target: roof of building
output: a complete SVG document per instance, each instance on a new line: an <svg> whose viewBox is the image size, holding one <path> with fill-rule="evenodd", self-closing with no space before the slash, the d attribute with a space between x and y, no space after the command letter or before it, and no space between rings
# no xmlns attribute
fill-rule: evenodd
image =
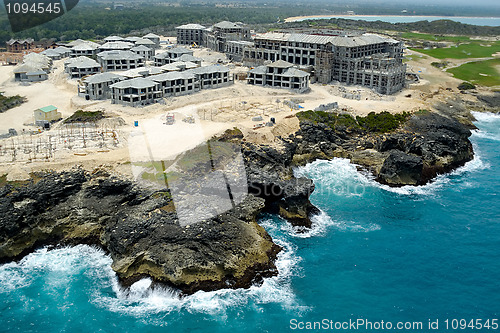
<svg viewBox="0 0 500 333"><path fill-rule="evenodd" d="M365 34L357 36L336 36L318 35L314 35L291 33L284 33L268 32L268 33L257 35L255 39L266 39L278 41L294 42L298 42L316 44L325 44L330 43L335 46L354 47L387 42L388 43L400 43L393 39L373 34Z"/></svg>
<svg viewBox="0 0 500 333"><path fill-rule="evenodd" d="M116 79L121 80L125 78L121 75L120 75L108 72L104 73L94 74L83 79L84 82L90 84L97 84L101 83L110 82Z"/></svg>
<svg viewBox="0 0 500 333"><path fill-rule="evenodd" d="M179 57L172 59L175 61L190 62L194 63L203 61L201 60L203 59L195 57L190 54L184 54Z"/></svg>
<svg viewBox="0 0 500 333"><path fill-rule="evenodd" d="M268 65L267 66L267 67L280 68L289 68L294 66L295 65L291 63L283 60L278 60Z"/></svg>
<svg viewBox="0 0 500 333"><path fill-rule="evenodd" d="M72 50L77 51L92 51L97 49L98 47L97 45L97 47L93 45L85 43L81 43L81 44L76 45L72 47Z"/></svg>
<svg viewBox="0 0 500 333"><path fill-rule="evenodd" d="M254 68L250 70L249 69L249 73L257 74L262 75L263 75L267 73L267 67L265 66L259 66Z"/></svg>
<svg viewBox="0 0 500 333"><path fill-rule="evenodd" d="M310 76L310 74L304 71L291 67L293 68L288 68L286 72L282 75L284 76L289 77L306 77Z"/></svg>
<svg viewBox="0 0 500 333"><path fill-rule="evenodd" d="M129 42L119 41L115 41L117 42L108 42L99 47L101 48L99 49L106 50L127 50L133 47L135 45Z"/></svg>
<svg viewBox="0 0 500 333"><path fill-rule="evenodd" d="M178 68L182 68L189 69L197 68L200 67L196 64L188 61L189 62L180 61L176 61L169 64L175 66Z"/></svg>
<svg viewBox="0 0 500 333"><path fill-rule="evenodd" d="M138 39L142 39L141 37L133 36L127 36L129 37L125 37L123 40L123 41L127 41L135 43L135 41L140 40Z"/></svg>
<svg viewBox="0 0 500 333"><path fill-rule="evenodd" d="M192 72L198 74L204 74L220 72L220 73L229 72L229 68L219 65L212 65L208 66L204 66L189 70Z"/></svg>
<svg viewBox="0 0 500 333"><path fill-rule="evenodd" d="M227 21L222 21L220 22L215 24L214 27L221 29L228 29L241 28L243 27L239 24Z"/></svg>
<svg viewBox="0 0 500 333"><path fill-rule="evenodd" d="M104 38L104 41L108 42L109 41L123 41L124 39L124 38L119 36L113 35L111 36L107 36L109 37Z"/></svg>
<svg viewBox="0 0 500 333"><path fill-rule="evenodd" d="M182 25L175 28L177 29L181 29L196 30L202 30L207 28L199 24L184 24L186 25Z"/></svg>
<svg viewBox="0 0 500 333"><path fill-rule="evenodd" d="M147 51L152 51L152 49L144 45L138 45L140 46L136 46L130 49L130 50L135 52L140 51L146 52Z"/></svg>
<svg viewBox="0 0 500 333"><path fill-rule="evenodd" d="M150 79L155 81L156 82L169 81L181 79L194 79L195 77L194 73L192 73L188 71L183 71L185 72L170 72L152 76L151 75Z"/></svg>
<svg viewBox="0 0 500 333"><path fill-rule="evenodd" d="M137 45L156 45L152 40L145 38L141 38L135 41L136 46Z"/></svg>
<svg viewBox="0 0 500 333"><path fill-rule="evenodd" d="M96 67L100 67L100 64L94 60L85 56L80 56L78 57L69 59L64 62L67 67L84 68Z"/></svg>
<svg viewBox="0 0 500 333"><path fill-rule="evenodd" d="M158 68L163 72L179 71L180 68L176 65L172 63L168 64L161 66L156 68Z"/></svg>
<svg viewBox="0 0 500 333"><path fill-rule="evenodd" d="M28 39L10 39L10 40L6 42L6 44L11 45L12 45L16 43L22 44L27 43L31 44L35 41L31 38L26 38Z"/></svg>
<svg viewBox="0 0 500 333"><path fill-rule="evenodd" d="M59 52L53 49L47 49L39 53L45 55L49 57L54 57L61 56L61 52Z"/></svg>
<svg viewBox="0 0 500 333"><path fill-rule="evenodd" d="M46 112L57 111L57 107L53 106L54 105L51 105L37 109L38 110L43 111L41 112Z"/></svg>
<svg viewBox="0 0 500 333"><path fill-rule="evenodd" d="M159 38L161 37L153 33L149 33L146 35L142 37L145 38Z"/></svg>
<svg viewBox="0 0 500 333"><path fill-rule="evenodd" d="M153 75L163 73L164 71L159 67L138 67L140 68L136 68L125 71L121 73L122 76L130 78L141 77Z"/></svg>
<svg viewBox="0 0 500 333"><path fill-rule="evenodd" d="M58 52L63 53L70 52L71 50L71 49L64 46L59 46L53 49L54 50Z"/></svg>
<svg viewBox="0 0 500 333"><path fill-rule="evenodd" d="M67 46L72 47L76 46L77 45L83 44L87 44L94 47L94 48L98 48L100 45L97 43L90 41L79 39L73 41L68 43Z"/></svg>
<svg viewBox="0 0 500 333"><path fill-rule="evenodd" d="M26 76L39 75L47 75L47 73L45 71L41 70L36 70L34 71L26 72Z"/></svg>
<svg viewBox="0 0 500 333"><path fill-rule="evenodd" d="M129 50L114 50L110 51L104 51L97 54L97 57L102 59L105 60L135 60L142 59L143 57Z"/></svg>
<svg viewBox="0 0 500 333"><path fill-rule="evenodd" d="M110 87L113 88L123 89L128 88L132 88L141 89L145 88L154 87L158 84L157 83L149 79L141 78L133 78L135 79L126 80L112 84Z"/></svg>
<svg viewBox="0 0 500 333"><path fill-rule="evenodd" d="M29 73L38 72L42 70L40 67L32 65L33 64L26 64L24 63L17 67L13 70L13 73L17 74L24 73Z"/></svg>

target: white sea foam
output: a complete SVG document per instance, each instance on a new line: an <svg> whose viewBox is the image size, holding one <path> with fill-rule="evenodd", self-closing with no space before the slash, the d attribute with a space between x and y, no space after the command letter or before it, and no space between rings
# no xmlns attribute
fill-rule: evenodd
<svg viewBox="0 0 500 333"><path fill-rule="evenodd" d="M18 263L9 263L0 266L0 293L26 287L39 277L45 278L44 285L49 284L49 289L62 283L71 283L72 277L84 274L93 280L91 289L82 291L89 294L91 301L98 306L109 310L142 318L150 314L165 314L183 311L209 314L224 320L227 310L233 308L250 304L258 308L261 304L276 303L289 310L301 312L307 309L299 304L291 287L291 277L297 274L297 264L300 259L296 254L294 245L281 239L275 239L276 243L285 249L278 255L276 265L279 272L278 276L264 279L263 284L246 289L226 289L209 292L200 291L192 295L180 297L180 291L166 287L152 286L152 281L146 278L135 283L129 288L122 288L115 273L111 268L112 259L99 249L85 245L50 250L46 249L39 250L27 256ZM166 325L159 316L157 325Z"/></svg>
<svg viewBox="0 0 500 333"><path fill-rule="evenodd" d="M476 119L477 121L482 122L487 122L485 123L499 121L500 119L500 114L487 112L477 112L473 111L472 114Z"/></svg>
<svg viewBox="0 0 500 333"><path fill-rule="evenodd" d="M111 265L111 259L105 255L100 249L84 245L80 245L73 247L67 247L50 250L46 248L38 250L22 259L19 263L14 262L6 264L0 266L0 292L6 292L19 288L27 287L41 274L49 272L58 273L51 276L51 286L56 286L67 281L69 276L73 274L78 274L83 268L91 270L106 265Z"/></svg>

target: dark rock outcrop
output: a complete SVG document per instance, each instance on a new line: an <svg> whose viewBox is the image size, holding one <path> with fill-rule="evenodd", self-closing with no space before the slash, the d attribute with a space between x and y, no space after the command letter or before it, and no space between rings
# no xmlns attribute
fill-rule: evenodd
<svg viewBox="0 0 500 333"><path fill-rule="evenodd" d="M309 121L302 121L294 141L297 146L294 161L298 166L317 159L329 159L335 157L349 158L352 162L357 164L373 173L377 181L393 186L414 185L421 185L427 183L439 174L445 173L463 165L473 158L473 152L472 145L468 139L471 134L468 126L454 119L432 112L426 112L413 116L400 128L392 132L384 134L368 133L361 130L333 129L321 123L315 124Z"/></svg>
<svg viewBox="0 0 500 333"><path fill-rule="evenodd" d="M40 181L17 187L6 185L0 191L0 260L4 262L20 258L40 246L55 245L95 244L106 250L113 259L113 268L126 286L148 275L155 281L176 287L187 293L203 290L248 287L263 278L277 274L274 262L280 247L273 243L271 237L255 221L256 216L264 207L264 200L250 195L234 209L205 221L184 227L179 226L170 193L142 189L128 181L100 172L93 174L77 169L68 172L39 174Z"/></svg>

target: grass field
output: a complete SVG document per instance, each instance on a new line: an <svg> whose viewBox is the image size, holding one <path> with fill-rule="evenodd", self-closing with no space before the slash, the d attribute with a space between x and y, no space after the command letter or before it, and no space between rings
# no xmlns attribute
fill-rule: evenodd
<svg viewBox="0 0 500 333"><path fill-rule="evenodd" d="M425 49L412 49L412 50L423 53L432 57L439 59L444 59L448 58L455 59L480 58L491 57L493 53L500 52L500 42L496 42L487 44L484 42L469 42L471 43L462 44L458 46L454 46L447 48Z"/></svg>
<svg viewBox="0 0 500 333"><path fill-rule="evenodd" d="M454 77L466 81L476 84L487 86L500 86L500 72L498 68L500 68L500 59L493 59L489 60L467 63L462 65L461 66L449 69L448 72L452 73Z"/></svg>
<svg viewBox="0 0 500 333"><path fill-rule="evenodd" d="M430 34L406 32L401 34L401 38L410 39L420 40L433 41L440 41L461 42L466 42L470 41L470 38L466 36L438 36Z"/></svg>

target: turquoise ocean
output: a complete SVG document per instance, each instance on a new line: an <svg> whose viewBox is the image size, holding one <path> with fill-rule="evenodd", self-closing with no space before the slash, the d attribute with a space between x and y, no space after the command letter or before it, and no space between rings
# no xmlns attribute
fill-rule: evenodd
<svg viewBox="0 0 500 333"><path fill-rule="evenodd" d="M427 322L439 320L439 332L445 332L445 320L476 319L500 319L500 116L476 113L478 130L471 137L476 154L474 160L452 173L440 176L431 184L419 187L388 188L377 183L368 175L359 172L346 160L318 161L296 170L296 174L312 178L317 186L310 200L323 211L314 220L314 228L307 234L298 234L284 221L272 215L260 216L260 222L283 249L277 262L279 276L266 279L262 285L245 290L223 290L212 292L202 292L180 299L174 290L149 287L151 282L145 279L135 283L129 291L121 289L110 266L112 260L98 249L86 246L36 251L19 262L0 265L0 332L283 332L300 331L301 325L322 321L345 322L361 319L374 323L423 322L423 328L411 332L430 332ZM479 331L467 327L455 331L468 332ZM361 333L381 330L359 329Z"/></svg>

